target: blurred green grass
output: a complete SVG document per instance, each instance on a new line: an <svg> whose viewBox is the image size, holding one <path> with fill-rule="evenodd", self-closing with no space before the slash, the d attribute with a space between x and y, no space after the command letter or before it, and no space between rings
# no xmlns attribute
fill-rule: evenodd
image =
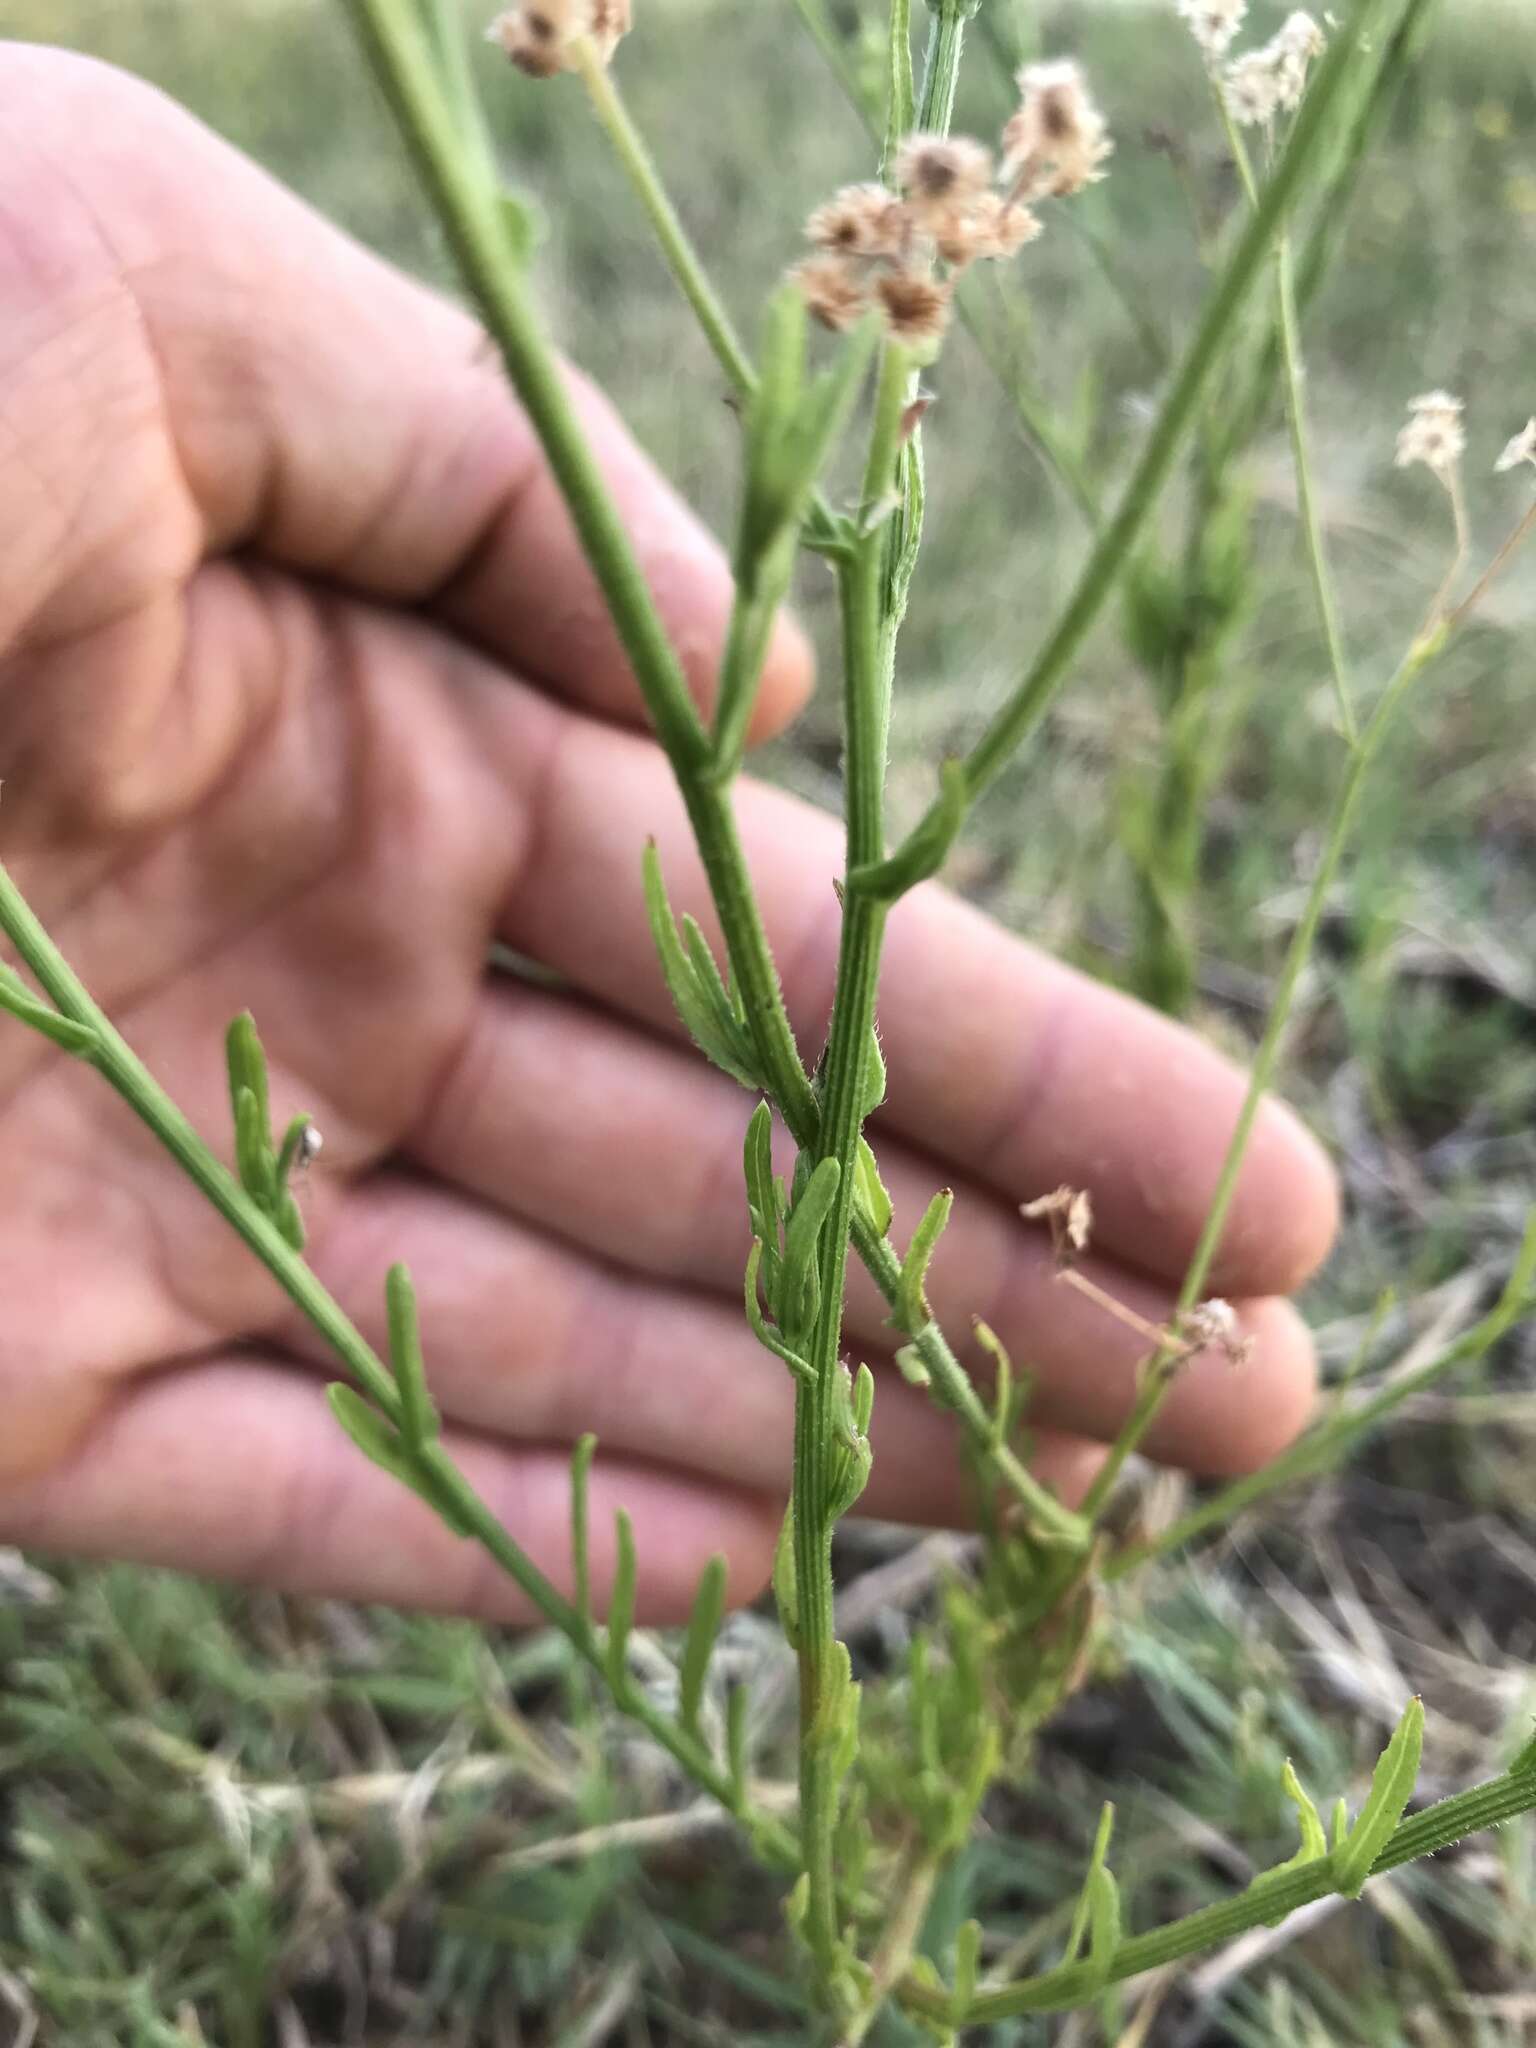
<svg viewBox="0 0 1536 2048"><path fill-rule="evenodd" d="M803 2040L772 1901L725 1838L687 1820L681 1790L578 1714L549 1644L379 1613L224 1593L158 1573L10 1565L0 1581L0 2019L58 2044ZM1406 1419L1339 1477L1152 1583L1115 1633L1116 1664L1054 1730L1043 1786L999 1808L936 1910L935 1933L974 1910L1022 1955L1081 1871L1085 1817L1113 1795L1132 1844L1129 1909L1142 1923L1214 1897L1290 1842L1274 1785L1287 1753L1317 1791L1348 1782L1405 1689L1424 1689L1432 1711L1431 1778L1445 1789L1491 1765L1530 1708L1536 1577L1528 1470L1536 1359L1514 1339L1472 1394ZM1384 1286L1408 1303L1393 1331L1467 1309L1453 1276L1506 1261L1536 1169L1536 761L1529 743L1536 575L1527 563L1420 697L1384 764L1293 1035L1292 1090L1340 1154L1351 1199L1345 1245L1310 1300L1328 1362L1342 1363ZM1511 483L1485 473L1536 397L1536 25L1522 7L1450 10L1363 184L1338 271L1307 322L1320 486L1351 644L1365 689L1379 682L1444 562L1443 508L1390 460L1403 403L1431 384L1468 394L1474 523L1486 544L1507 522ZM1119 138L1113 176L1031 255L996 316L1034 390L1080 439L1099 478L1122 472L1202 280L1166 145L1174 137L1204 190L1221 192L1220 155L1188 48L1164 7L989 5L998 42L1082 55ZM1529 1828L1378 1887L1360 1912L1320 1919L1241 1972L1170 1991L1144 2039L1154 2046L1530 2042L1536 1854ZM146 74L364 239L442 283L448 271L336 8L272 0L12 0L11 31L70 44ZM1085 546L1081 525L973 349L959 339L943 361L927 431L933 511L902 662L893 790L908 816L927 800L937 758L976 729L1037 641ZM648 4L621 61L624 87L741 322L789 259L808 206L868 164L857 125L786 6ZM1297 553L1288 457L1278 425L1253 465L1260 575L1230 681L1247 708L1212 809L1200 915L1206 1025L1241 1050L1291 926L1335 770L1319 647ZM551 321L689 498L724 531L735 485L734 430L708 356L677 305L575 92L510 79L485 57L484 84L509 173L549 217L539 276ZM1155 722L1111 623L1034 749L985 806L956 877L1008 923L1112 976L1122 969L1130 910L1113 809L1153 760ZM814 796L831 792L837 757L832 707L819 705L768 765ZM996 2040L1085 2048L1132 2020L1130 1995L1117 2015L997 2030ZM960 120L995 128L1006 91L978 30ZM664 1817L648 1844L586 1832L650 1809ZM888 1614L865 1630L864 1655L890 1655L905 1623ZM800 604L824 635L829 593L811 564ZM772 1661L768 1638L745 1621L734 1654ZM767 1729L762 1767L783 1768L783 1730ZM851 1541L852 1561L884 1554L874 1534ZM1177 494L1159 517L1176 545Z"/></svg>

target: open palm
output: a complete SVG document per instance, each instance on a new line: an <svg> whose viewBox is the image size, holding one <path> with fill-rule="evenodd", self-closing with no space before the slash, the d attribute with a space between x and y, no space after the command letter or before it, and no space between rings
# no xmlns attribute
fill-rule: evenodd
<svg viewBox="0 0 1536 2048"><path fill-rule="evenodd" d="M268 1045L277 1117L310 1111L326 1142L303 1195L316 1271L377 1342L385 1267L404 1258L416 1279L432 1383L470 1475L534 1557L563 1582L569 1443L595 1429L594 1531L620 1502L635 1516L646 1615L675 1616L708 1553L726 1551L739 1598L765 1577L788 1479L791 1384L741 1322L743 1094L678 1044L640 905L639 849L655 836L678 904L708 918L684 818L529 430L466 317L364 253L149 90L79 58L9 47L0 148L0 850L97 999L210 1141L228 1150L222 1028L249 1006ZM0 1026L0 1536L280 1584L517 1617L517 1596L345 1443L324 1407L325 1352L268 1278L91 1072ZM932 886L894 917L881 1017L892 1091L873 1132L903 1236L941 1182L959 1195L930 1289L942 1320L982 1313L1038 1375L1036 1467L1066 1494L1081 1489L1132 1393L1136 1339L1052 1281L1048 1246L1019 1224L1016 1203L1064 1180L1092 1187L1100 1226L1094 1276L1149 1316L1164 1313L1199 1226L1242 1089L1239 1076L1185 1034L1034 953ZM1244 1469L1293 1435L1311 1398L1310 1346L1283 1300L1327 1249L1335 1207L1329 1172L1297 1124L1276 1108L1262 1117L1214 1283L1239 1298L1258 1347L1248 1368L1194 1360L1159 1423L1154 1452L1207 1471ZM819 812L748 785L742 826L802 1044L815 1048L831 996L840 834ZM705 696L730 597L719 555L588 391L584 412L691 680ZM960 1518L966 1501L948 1422L892 1372L881 1384L868 1512L919 1522ZM786 625L769 660L759 725L782 726L810 688L809 655ZM849 1341L878 1364L893 1344L873 1288L854 1277ZM560 990L486 970L496 940L558 972Z"/></svg>

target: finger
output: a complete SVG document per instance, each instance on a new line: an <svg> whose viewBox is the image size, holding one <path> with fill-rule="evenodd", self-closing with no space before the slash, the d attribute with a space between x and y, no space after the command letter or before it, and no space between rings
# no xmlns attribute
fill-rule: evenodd
<svg viewBox="0 0 1536 2048"><path fill-rule="evenodd" d="M971 1175L1012 1205L1064 1182L1092 1191L1099 1242L1122 1262L1163 1278L1181 1274L1202 1229L1246 1087L1245 1076L1186 1030L1025 945L936 885L905 897L891 917L879 1015L891 1091L876 1128L897 1131L943 1161L941 1176ZM663 764L622 733L573 726L541 790L540 833L502 918L503 937L606 1001L675 1032L643 911L638 854L648 836L656 840L676 908L715 925L686 817ZM835 972L841 834L825 815L780 791L740 785L741 833L803 1051L814 1055L825 1028ZM1292 1291L1317 1265L1330 1246L1338 1212L1335 1182L1321 1150L1287 1110L1267 1101L1257 1120L1210 1286L1230 1295Z"/></svg>
<svg viewBox="0 0 1536 2048"><path fill-rule="evenodd" d="M432 1392L445 1414L484 1437L564 1445L590 1430L615 1458L674 1470L695 1483L787 1499L793 1463L794 1393L788 1369L758 1345L743 1321L738 1284L729 1299L640 1277L593 1259L531 1223L516 1221L451 1189L385 1171L360 1184L342 1203L312 1255L317 1272L370 1342L385 1346L384 1279L389 1263L403 1260L412 1276ZM875 1464L860 1511L907 1523L952 1527L969 1521L975 1504L952 1421L893 1373L880 1387L872 1430ZM1098 1448L1050 1431L1036 1453L1044 1482L1082 1490ZM278 1327L283 1342L320 1369L334 1370L330 1354L306 1322L294 1314Z"/></svg>
<svg viewBox="0 0 1536 2048"><path fill-rule="evenodd" d="M79 571L73 596L54 602L48 631L76 638L144 602L147 577L173 572L192 529L208 550L255 546L273 559L391 601L430 605L485 648L607 716L640 718L633 679L530 426L468 316L363 250L156 92L103 66L64 53L8 46L0 264L10 337L7 408L27 421L32 468L50 484L27 509L24 558L40 591ZM588 385L573 377L568 388L697 699L708 701L732 596L720 552ZM786 621L769 649L755 729L760 736L793 717L811 685L806 640ZM106 422L87 461L80 446L81 420ZM132 522L144 544L105 549ZM9 582L23 626L27 578ZM165 443L143 423L163 406Z"/></svg>
<svg viewBox="0 0 1536 2048"><path fill-rule="evenodd" d="M78 1555L130 1560L307 1594L321 1594L525 1624L538 1612L476 1544L451 1536L434 1514L361 1454L336 1425L319 1379L264 1358L229 1356L176 1368L126 1389L105 1418L50 1477L8 1491L0 1507L5 1540ZM782 1514L780 1503L599 1453L590 1478L591 1570L595 1604L604 1606L614 1577L614 1511L623 1506L633 1519L638 1559L638 1618L655 1626L685 1619L703 1565L718 1551L729 1560L728 1597L734 1605L754 1598L766 1581ZM479 1495L565 1598L571 1597L569 1453L451 1430L444 1441Z"/></svg>
<svg viewBox="0 0 1536 2048"><path fill-rule="evenodd" d="M720 1422L711 1389L745 1387L757 1347L743 1328L739 1291L750 1239L742 1181L742 1142L750 1098L686 1052L573 1000L509 982L485 991L464 1050L408 1140L411 1152L441 1178L627 1272L717 1294L719 1326L707 1342L731 1369L662 1402L672 1427L697 1446ZM980 1186L958 1182L954 1211L929 1273L928 1294L944 1327L966 1336L979 1314L1035 1378L1034 1417L1062 1430L1109 1441L1128 1414L1151 1340L1059 1276L1047 1234ZM1257 1301L1241 1308L1254 1356L1239 1370L1221 1353L1201 1353L1184 1367L1149 1441L1151 1454L1208 1473L1242 1472L1264 1463L1294 1437L1310 1415L1316 1379L1312 1343L1300 1318L1278 1301ZM934 1162L895 1140L880 1145L880 1169L895 1203L895 1241L906 1243L940 1178ZM1174 1312L1173 1291L1106 1257L1082 1261L1082 1278L1146 1327L1165 1325ZM766 1394L787 1404L771 1415L745 1405L732 1417L724 1467L754 1484L766 1482L749 1464L759 1431L781 1459L779 1432L788 1425L787 1387L771 1379ZM850 1269L848 1344L874 1360L896 1344L885 1303L863 1271ZM933 1464L927 1424L905 1422L916 1395L896 1381L876 1412L902 1418L901 1461L915 1494ZM664 1320L645 1364L589 1395L634 1413L661 1359L677 1348ZM662 1458L678 1454L667 1441L648 1438L627 1446ZM989 1368L981 1346L967 1345L964 1362L984 1376ZM668 1299L668 1288L650 1288L653 1303Z"/></svg>

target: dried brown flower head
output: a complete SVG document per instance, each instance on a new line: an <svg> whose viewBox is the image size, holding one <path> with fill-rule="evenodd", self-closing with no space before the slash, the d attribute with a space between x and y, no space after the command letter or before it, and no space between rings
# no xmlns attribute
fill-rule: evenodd
<svg viewBox="0 0 1536 2048"><path fill-rule="evenodd" d="M883 270L874 279L874 290L892 337L911 348L924 348L941 340L949 322L951 310L951 288L946 282L938 281L920 271L902 267Z"/></svg>
<svg viewBox="0 0 1536 2048"><path fill-rule="evenodd" d="M1175 1333L1179 1342L1188 1346L1190 1355L1209 1349L1220 1350L1232 1365L1243 1365L1250 1361L1254 1348L1254 1340L1243 1333L1236 1311L1229 1302L1219 1298L1212 1298L1184 1312L1176 1324Z"/></svg>
<svg viewBox="0 0 1536 2048"><path fill-rule="evenodd" d="M846 186L813 212L806 223L806 237L820 249L844 256L901 257L909 245L913 227L911 214L896 195L880 184L868 183Z"/></svg>
<svg viewBox="0 0 1536 2048"><path fill-rule="evenodd" d="M992 156L984 146L968 137L945 137L922 134L911 136L898 149L893 166L896 186L910 204L919 223L927 229L990 188L992 175Z"/></svg>
<svg viewBox="0 0 1536 2048"><path fill-rule="evenodd" d="M855 261L835 254L822 254L808 258L789 273L790 280L798 287L811 314L823 325L835 332L841 332L853 327L868 309L870 303L866 281Z"/></svg>
<svg viewBox="0 0 1536 2048"><path fill-rule="evenodd" d="M1005 175L1012 180L1011 198L1072 195L1103 175L1101 166L1114 149L1102 115L1092 101L1079 66L1068 60L1025 66L1017 75L1021 104L1002 132Z"/></svg>
<svg viewBox="0 0 1536 2048"><path fill-rule="evenodd" d="M486 30L486 38L502 50L520 70L535 78L547 78L572 67L574 46L580 37L589 38L603 64L610 62L619 41L631 26L631 0L527 0L497 16Z"/></svg>
<svg viewBox="0 0 1536 2048"><path fill-rule="evenodd" d="M1088 1250L1092 1228L1092 1207L1089 1192L1062 1185L1053 1191L1021 1206L1020 1213L1026 1220L1047 1222L1058 1266L1065 1266L1077 1255Z"/></svg>

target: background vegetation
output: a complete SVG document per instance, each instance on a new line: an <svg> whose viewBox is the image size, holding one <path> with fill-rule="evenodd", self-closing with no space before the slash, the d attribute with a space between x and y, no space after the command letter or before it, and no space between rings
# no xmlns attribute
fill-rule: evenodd
<svg viewBox="0 0 1536 2048"><path fill-rule="evenodd" d="M730 1839L649 1754L587 1720L558 1643L326 1604L229 1594L160 1574L0 1558L0 2041L85 2044L789 2042L803 2037L775 1904ZM1536 1532L1531 1525L1536 1336L1498 1350L1479 1378L1420 1401L1343 1474L1263 1511L1195 1560L1154 1574L1112 1632L1109 1666L1051 1731L1037 1791L1002 1803L935 1908L934 1934L974 1911L1022 1963L1059 1928L1102 1796L1119 1802L1128 1914L1141 1926L1216 1897L1292 1843L1275 1788L1284 1755L1315 1785L1348 1783L1417 1689L1430 1709L1426 1797L1500 1768L1536 1710ZM1470 1323L1509 1264L1536 1169L1536 753L1529 744L1536 573L1511 576L1399 726L1292 1037L1291 1092L1339 1154L1351 1196L1345 1244L1308 1300L1329 1369L1342 1369L1390 1280L1392 1357ZM1474 520L1489 542L1507 525L1508 494L1485 471L1536 402L1536 19L1511 5L1449 10L1358 196L1343 260L1307 325L1323 501L1354 655L1366 669L1397 648L1443 565L1440 505L1390 460L1404 401L1433 383L1468 395ZM1007 102L987 44L1081 54L1119 137L1113 176L1053 232L991 308L991 338L1094 476L1118 471L1201 279L1185 193L1230 202L1193 51L1165 5L986 0L966 90L986 131ZM1102 2013L993 2029L1019 2046L1506 2048L1536 2039L1536 1833L1526 1826L1375 1884L1358 1910L1331 1902L1165 1983L1130 1986ZM1200 904L1200 1021L1241 1049L1294 917L1336 763L1279 419L1252 467L1257 540L1245 622L1220 678L1233 744L1211 798ZM432 276L447 272L337 10L317 0L12 0L11 29L80 46L151 76L363 237ZM646 0L622 78L733 306L745 318L795 247L807 207L868 164L859 129L785 0ZM1083 525L972 347L947 350L929 433L931 512L897 708L896 822L927 799L935 758L975 732L1084 546ZM551 317L692 500L723 522L734 472L730 419L698 437L718 377L661 273L574 89L522 90L490 69L487 86L511 171L557 220L541 262ZM1148 691L1111 626L1030 756L988 801L953 874L1008 923L1113 977L1124 971L1134 898L1115 823L1154 767L1157 725ZM867 1668L888 1662L953 1543L855 1525L843 1541L847 1627ZM788 1758L794 1694L775 1629L748 1616L730 1625L731 1654L760 1671L762 1768ZM832 707L779 749L772 770L815 795L832 788ZM814 562L801 597L813 625L831 617ZM1177 1483L1153 1480L1141 1513L1167 1515Z"/></svg>

